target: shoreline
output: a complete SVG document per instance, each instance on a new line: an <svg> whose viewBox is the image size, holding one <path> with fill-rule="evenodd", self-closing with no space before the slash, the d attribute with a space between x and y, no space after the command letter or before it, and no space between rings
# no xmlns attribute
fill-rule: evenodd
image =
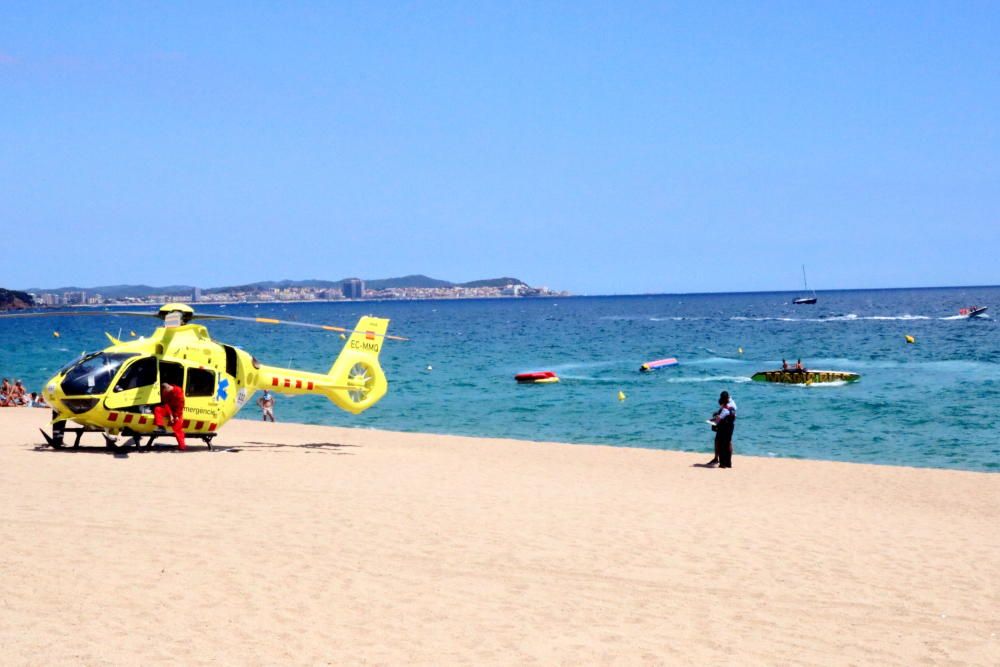
<svg viewBox="0 0 1000 667"><path fill-rule="evenodd" d="M9 664L264 663L495 664L553 663L686 664L992 664L1000 649L1000 478L989 473L737 456L732 470L704 470L701 454L661 450L491 439L238 420L225 424L211 453L197 442L189 452L153 451L118 458L107 455L96 437L79 450L37 449L49 413L39 410L0 410L0 536L5 546L0 568L5 594L0 610L0 643Z"/></svg>
<svg viewBox="0 0 1000 667"><path fill-rule="evenodd" d="M698 458L711 457L713 453L710 443L706 443L704 451L658 447L651 447L635 444L617 444L594 442L580 442L549 440L537 440L509 437L429 431L413 431L382 429L366 426L337 425L307 422L279 421L278 424L311 428L325 428L349 431L368 432L389 436L418 436L435 438L475 440L485 443L496 442L522 443L531 445L609 448L614 451L622 449L681 454ZM750 454L740 453L737 448L733 455L734 459L743 459L837 464L908 470L973 473L987 475L1000 475L1000 469L985 470L954 467L939 467L928 465L914 465L887 463L760 454ZM242 423L251 424L263 424L262 420L235 417L226 424ZM27 409L44 411L48 415L51 411L51 407ZM0 407L0 411L8 409Z"/></svg>
<svg viewBox="0 0 1000 667"><path fill-rule="evenodd" d="M597 447L615 450L623 449L682 454L700 459L713 456L711 443L705 442L704 451L689 449L677 449L661 447L651 447L635 444L617 444L594 442L581 442L550 440L536 440L510 437L428 431L411 431L384 429L362 426L333 425L307 422L281 421L276 423L310 427L366 431L391 435L470 439L487 443L492 441L524 443L534 445L552 445L578 447ZM787 456L775 454L749 454L738 452L738 443L732 459L744 459L814 463L823 463L898 469L972 473L987 475L1000 475L1000 468L986 470L955 467L939 467L928 465L914 465L846 460ZM245 419L236 417L228 423L239 422L258 423L257 419Z"/></svg>

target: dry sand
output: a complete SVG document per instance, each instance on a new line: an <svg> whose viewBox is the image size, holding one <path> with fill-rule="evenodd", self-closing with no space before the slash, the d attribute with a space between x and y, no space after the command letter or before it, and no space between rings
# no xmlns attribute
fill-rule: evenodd
<svg viewBox="0 0 1000 667"><path fill-rule="evenodd" d="M0 662L6 665L101 664L821 664L844 665L999 664L1000 653L1000 475L979 473L738 457L730 471L692 467L708 456L648 450L520 442L239 421L226 425L216 445L241 448L239 452L138 453L121 460L105 454L96 435L82 451L37 449L47 410L2 409L0 423Z"/></svg>

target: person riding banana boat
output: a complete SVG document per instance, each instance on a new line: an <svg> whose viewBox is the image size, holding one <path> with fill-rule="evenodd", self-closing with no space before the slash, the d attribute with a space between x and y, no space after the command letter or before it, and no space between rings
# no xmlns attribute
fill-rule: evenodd
<svg viewBox="0 0 1000 667"><path fill-rule="evenodd" d="M840 382L854 382L860 379L860 374L847 371L825 370L811 370L806 368L799 358L793 367L788 363L786 359L782 359L782 365L780 370L770 370L757 372L752 376L752 380L766 382L790 384L806 384Z"/></svg>

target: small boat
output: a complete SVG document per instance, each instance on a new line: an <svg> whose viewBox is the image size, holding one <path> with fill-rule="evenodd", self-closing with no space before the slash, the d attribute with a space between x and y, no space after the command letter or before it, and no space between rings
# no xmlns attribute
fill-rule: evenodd
<svg viewBox="0 0 1000 667"><path fill-rule="evenodd" d="M846 371L820 370L798 370L794 369L784 370L779 369L758 372L751 376L751 380L766 382L792 384L815 384L837 382L856 382L861 378L860 374Z"/></svg>
<svg viewBox="0 0 1000 667"><path fill-rule="evenodd" d="M984 313L988 310L988 306L971 306L967 308L963 308L959 310L959 314L968 318L974 318Z"/></svg>
<svg viewBox="0 0 1000 667"><path fill-rule="evenodd" d="M553 371L538 371L515 374L515 380L520 384L537 384L556 383L560 381L558 377Z"/></svg>
<svg viewBox="0 0 1000 667"><path fill-rule="evenodd" d="M817 298L814 290L811 297L801 297L793 299L792 303L796 305L811 305L817 303ZM809 292L804 265L802 265L803 281L805 290Z"/></svg>
<svg viewBox="0 0 1000 667"><path fill-rule="evenodd" d="M663 359L651 361L642 364L639 370L642 372L650 372L657 369L676 365L680 362L675 358L667 358Z"/></svg>

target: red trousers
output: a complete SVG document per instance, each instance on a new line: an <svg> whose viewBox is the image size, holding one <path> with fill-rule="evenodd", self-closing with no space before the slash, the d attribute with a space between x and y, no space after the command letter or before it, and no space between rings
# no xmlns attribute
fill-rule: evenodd
<svg viewBox="0 0 1000 667"><path fill-rule="evenodd" d="M158 426L164 426L164 417L169 417L171 421L172 429L176 437L179 447L182 449L186 448L185 438L183 430L183 410L178 411L175 415L168 405L158 405L153 408L154 418L154 424Z"/></svg>

